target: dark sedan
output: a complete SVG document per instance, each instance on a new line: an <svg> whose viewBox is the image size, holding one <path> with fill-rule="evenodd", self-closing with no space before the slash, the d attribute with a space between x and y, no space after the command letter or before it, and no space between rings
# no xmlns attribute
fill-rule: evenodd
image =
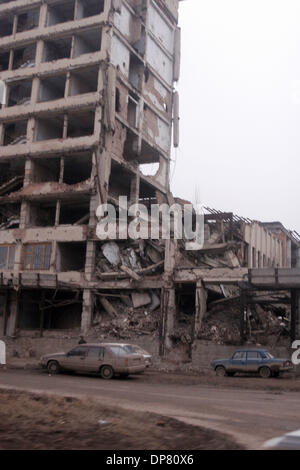
<svg viewBox="0 0 300 470"><path fill-rule="evenodd" d="M277 377L282 373L293 369L293 363L288 359L279 359L272 356L269 351L262 349L243 349L235 351L230 359L216 360L212 361L211 365L217 376L233 376L237 373L258 373L262 378Z"/></svg>

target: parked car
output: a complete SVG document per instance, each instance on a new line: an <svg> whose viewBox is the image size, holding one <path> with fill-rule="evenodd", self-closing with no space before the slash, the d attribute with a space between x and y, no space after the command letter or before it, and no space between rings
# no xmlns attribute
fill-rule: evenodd
<svg viewBox="0 0 300 470"><path fill-rule="evenodd" d="M72 371L90 373L99 373L103 379L110 379L115 375L126 377L130 374L138 374L144 372L146 367L145 360L142 354L129 351L124 345L115 343L90 343L79 345L68 352L64 352L45 355L41 357L40 363L42 367L48 369L49 374L56 374L62 371Z"/></svg>
<svg viewBox="0 0 300 470"><path fill-rule="evenodd" d="M232 376L236 373L258 373L262 378L277 377L281 374L280 373L289 371L293 369L293 363L288 359L282 359L274 358L269 351L262 349L243 349L235 351L230 359L212 360L211 366L215 371L217 376Z"/></svg>
<svg viewBox="0 0 300 470"><path fill-rule="evenodd" d="M131 353L135 353L140 354L144 357L145 363L147 368L151 366L152 364L152 355L148 352L140 347L140 346L128 344L123 344L122 346Z"/></svg>

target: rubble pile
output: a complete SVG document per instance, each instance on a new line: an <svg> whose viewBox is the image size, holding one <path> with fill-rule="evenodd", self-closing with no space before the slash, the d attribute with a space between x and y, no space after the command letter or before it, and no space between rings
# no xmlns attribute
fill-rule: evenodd
<svg viewBox="0 0 300 470"><path fill-rule="evenodd" d="M155 272L159 267L163 267L164 259L164 246L159 242L155 242L151 240L135 240L137 241L127 240L126 241L117 243L112 241L102 244L100 249L98 249L96 265L95 271L98 278L105 278L105 273L112 274L114 273L131 277L137 280L141 278L137 275Z"/></svg>
<svg viewBox="0 0 300 470"><path fill-rule="evenodd" d="M238 300L234 300L231 304L219 306L214 306L207 314L203 322L201 331L197 339L203 339L212 341L218 344L240 345L240 305ZM288 336L288 319L277 315L274 311L266 310L259 305L253 305L247 315L248 343L267 345L273 342L285 341Z"/></svg>
<svg viewBox="0 0 300 470"><path fill-rule="evenodd" d="M95 333L103 339L107 336L114 337L119 340L129 340L136 336L151 335L155 337L159 335L160 309L160 300L158 294L154 292L148 293L133 293L129 296L125 294L122 296L122 300L112 300L108 297L101 297L106 299L109 298L109 303L115 313L114 317L111 316L101 304L101 300L97 302L96 311L94 318L93 327ZM134 305L140 305L137 307Z"/></svg>

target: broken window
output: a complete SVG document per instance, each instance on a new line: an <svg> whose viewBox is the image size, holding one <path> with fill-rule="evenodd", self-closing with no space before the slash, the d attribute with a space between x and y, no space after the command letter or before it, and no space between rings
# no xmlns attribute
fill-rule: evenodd
<svg viewBox="0 0 300 470"><path fill-rule="evenodd" d="M78 8L77 19L79 19L94 16L100 14L104 11L104 0L83 0L80 2L78 2Z"/></svg>
<svg viewBox="0 0 300 470"><path fill-rule="evenodd" d="M57 76L50 77L43 79L41 79L39 89L39 101L42 102L53 100L62 99L65 95L66 75L59 75Z"/></svg>
<svg viewBox="0 0 300 470"><path fill-rule="evenodd" d="M30 104L31 96L32 84L32 80L23 80L18 82L10 83L7 88L8 92L8 97L7 106L10 107L18 105L26 105Z"/></svg>
<svg viewBox="0 0 300 470"><path fill-rule="evenodd" d="M83 272L85 268L86 252L86 242L71 242L69 243L58 243L57 246L56 265L56 269L58 272L79 271Z"/></svg>
<svg viewBox="0 0 300 470"><path fill-rule="evenodd" d="M4 71L8 70L9 64L9 62L10 52L8 51L0 54L0 71Z"/></svg>
<svg viewBox="0 0 300 470"><path fill-rule="evenodd" d="M52 158L45 160L41 159L32 161L32 167L33 165L31 180L33 183L50 182L58 182L60 174L60 158Z"/></svg>
<svg viewBox="0 0 300 470"><path fill-rule="evenodd" d="M0 245L0 270L13 270L14 266L15 254L15 246L13 245Z"/></svg>
<svg viewBox="0 0 300 470"><path fill-rule="evenodd" d="M125 142L124 146L123 155L125 160L133 160L137 158L138 154L138 137L131 129L127 129L127 133Z"/></svg>
<svg viewBox="0 0 300 470"><path fill-rule="evenodd" d="M20 220L20 215L21 205L19 202L18 204L14 204L0 205L0 230L5 230L10 229L19 228Z"/></svg>
<svg viewBox="0 0 300 470"><path fill-rule="evenodd" d="M140 59L134 54L132 52L130 55L129 76L129 81L133 87L134 87L139 90L141 89L142 82L144 70L144 66Z"/></svg>
<svg viewBox="0 0 300 470"><path fill-rule="evenodd" d="M59 225L69 225L78 224L78 225L83 223L88 224L89 220L90 209L90 205L89 200L85 201L61 202L60 212Z"/></svg>
<svg viewBox="0 0 300 470"><path fill-rule="evenodd" d="M124 168L119 164L113 161L112 160L111 172L109 182L109 193L111 197L117 198L121 195L130 198L131 188L131 179L134 175Z"/></svg>
<svg viewBox="0 0 300 470"><path fill-rule="evenodd" d="M15 49L13 52L13 64L12 68L15 69L32 67L35 65L36 45L37 44L32 44L25 47L19 49Z"/></svg>
<svg viewBox="0 0 300 470"><path fill-rule="evenodd" d="M51 243L42 243L40 244L32 244L24 245L23 250L23 270L50 270L51 247Z"/></svg>
<svg viewBox="0 0 300 470"><path fill-rule="evenodd" d="M89 30L76 35L75 37L74 50L74 57L78 57L84 54L91 53L101 50L101 36L102 32L100 28L95 30Z"/></svg>
<svg viewBox="0 0 300 470"><path fill-rule="evenodd" d="M9 162L0 162L0 197L10 192L18 190L23 184L25 169L25 161L26 160L22 159L15 158Z"/></svg>
<svg viewBox="0 0 300 470"><path fill-rule="evenodd" d="M64 115L58 115L52 118L38 119L36 120L35 131L35 141L39 141L55 139L62 139L63 135L64 119Z"/></svg>
<svg viewBox="0 0 300 470"><path fill-rule="evenodd" d="M76 137L92 135L94 132L94 112L90 111L84 111L86 112L75 113L68 116L68 122L67 137L73 138Z"/></svg>
<svg viewBox="0 0 300 470"><path fill-rule="evenodd" d="M116 112L120 112L121 110L120 96L120 92L119 88L116 88L115 99L115 110Z"/></svg>
<svg viewBox="0 0 300 470"><path fill-rule="evenodd" d="M61 59L70 58L71 53L72 39L71 37L67 38L63 38L55 40L49 41L45 41L44 44L43 58L43 62L55 61Z"/></svg>
<svg viewBox="0 0 300 470"><path fill-rule="evenodd" d="M75 20L74 19L74 15L75 3L74 1L68 1L70 2L58 3L57 3L53 5L48 5L48 11L47 26L51 26L57 24Z"/></svg>
<svg viewBox="0 0 300 470"><path fill-rule="evenodd" d="M17 21L17 33L25 31L28 31L38 27L39 23L40 8L35 8L37 9L30 10L19 15L18 14Z"/></svg>
<svg viewBox="0 0 300 470"><path fill-rule="evenodd" d="M7 16L0 19L0 37L3 37L11 35L13 31L13 27L14 17L12 16Z"/></svg>
<svg viewBox="0 0 300 470"><path fill-rule="evenodd" d="M3 144L4 146L11 145L25 144L27 141L27 121L25 120L23 121L17 121L13 123L9 123L4 125L4 135Z"/></svg>
<svg viewBox="0 0 300 470"><path fill-rule="evenodd" d="M80 292L53 290L49 289L45 290L38 289L22 290L19 305L18 328L23 329L43 330L66 329L80 327L82 307L82 293Z"/></svg>
<svg viewBox="0 0 300 470"><path fill-rule="evenodd" d="M63 182L67 184L72 185L85 181L91 177L92 165L92 154L79 154L81 155L65 158L64 165L64 171Z"/></svg>
<svg viewBox="0 0 300 470"><path fill-rule="evenodd" d="M135 128L138 128L139 118L139 100L138 96L130 92L129 91L128 100L128 107L127 118L129 125Z"/></svg>
<svg viewBox="0 0 300 470"><path fill-rule="evenodd" d="M56 207L56 202L51 201L47 202L34 203L32 201L29 206L29 217L27 226L34 227L47 227L55 225Z"/></svg>
<svg viewBox="0 0 300 470"><path fill-rule="evenodd" d="M70 90L69 95L74 96L87 93L92 93L97 91L98 85L98 75L99 67L91 67L75 70L70 74Z"/></svg>

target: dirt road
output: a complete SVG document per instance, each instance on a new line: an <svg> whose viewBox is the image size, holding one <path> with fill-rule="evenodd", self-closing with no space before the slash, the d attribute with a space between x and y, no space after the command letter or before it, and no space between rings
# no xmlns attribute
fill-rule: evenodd
<svg viewBox="0 0 300 470"><path fill-rule="evenodd" d="M178 419L190 424L198 425L230 434L239 443L251 449L259 449L265 440L300 428L300 398L298 392L287 392L280 390L267 391L238 388L235 381L235 388L218 388L197 384L164 383L164 380L155 380L153 384L147 375L130 378L126 380L117 379L110 381L105 381L95 377L68 375L49 376L45 373L38 371L30 371L0 370L0 388L7 387L31 391L53 393L65 396L91 396L100 400L103 405L117 405L127 409L132 409L138 411L148 411Z"/></svg>

